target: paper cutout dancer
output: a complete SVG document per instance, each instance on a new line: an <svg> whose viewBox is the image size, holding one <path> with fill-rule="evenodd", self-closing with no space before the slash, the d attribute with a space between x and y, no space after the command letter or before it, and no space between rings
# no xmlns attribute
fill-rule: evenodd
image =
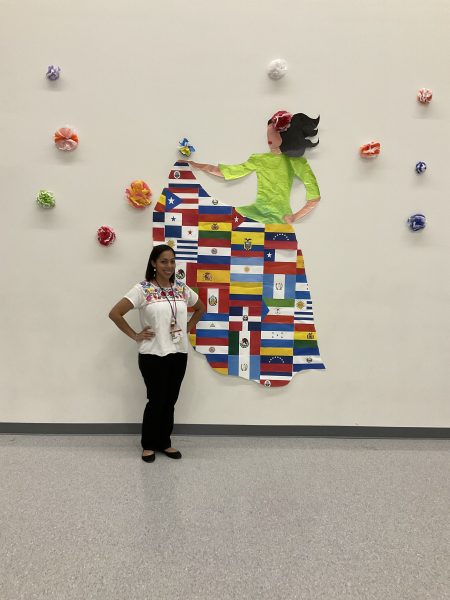
<svg viewBox="0 0 450 600"><path fill-rule="evenodd" d="M174 248L177 258L177 278L197 290L207 309L190 340L194 348L205 355L210 365L219 373L238 376L256 381L266 386L280 386L288 384L295 373L304 370L325 368L319 353L311 300L301 251L297 246L296 236L291 223L313 210L320 198L316 179L303 155L306 148L318 145L307 138L316 134L319 119L311 119L304 114L293 115L279 110L268 123L269 153L253 155L242 165L211 165L182 161L176 163L169 176L169 182L155 208L153 222L153 244L166 243ZM256 201L250 205L233 208L208 195L196 179L191 166L227 179L233 179L255 171L259 182ZM305 183L307 202L301 210L292 215L289 198L294 176L299 177Z"/></svg>

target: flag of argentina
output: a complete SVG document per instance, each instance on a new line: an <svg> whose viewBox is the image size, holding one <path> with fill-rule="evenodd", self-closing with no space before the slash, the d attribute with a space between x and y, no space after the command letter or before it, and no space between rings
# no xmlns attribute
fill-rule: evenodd
<svg viewBox="0 0 450 600"><path fill-rule="evenodd" d="M181 261L190 262L196 262L198 254L198 244L196 240L192 240L176 239L176 258Z"/></svg>

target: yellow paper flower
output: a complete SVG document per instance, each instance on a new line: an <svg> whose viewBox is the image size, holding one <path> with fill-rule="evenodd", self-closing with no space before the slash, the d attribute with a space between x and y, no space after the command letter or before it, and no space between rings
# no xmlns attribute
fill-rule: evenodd
<svg viewBox="0 0 450 600"><path fill-rule="evenodd" d="M151 204L152 192L148 185L142 180L134 180L126 190L126 195L129 203L132 207L143 209Z"/></svg>

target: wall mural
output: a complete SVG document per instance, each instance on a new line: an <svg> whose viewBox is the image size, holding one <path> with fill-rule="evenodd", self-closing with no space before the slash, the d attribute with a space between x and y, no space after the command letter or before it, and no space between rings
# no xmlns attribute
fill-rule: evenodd
<svg viewBox="0 0 450 600"><path fill-rule="evenodd" d="M318 145L307 138L317 135L318 119L312 119L302 114L293 115L281 110L268 121L267 132L270 153L254 154L241 165L209 165L182 160L175 163L153 214L153 244L167 243L175 250L177 261L177 278L196 290L208 308L189 340L196 351L203 354L212 368L219 373L256 381L265 386L282 386L288 384L296 373L304 370L325 368L319 352L311 298L303 258L292 224L313 209L320 199L316 178L303 155L305 149ZM251 205L232 207L209 195L196 178L193 169L199 169L226 179L234 179L255 172L258 182L256 200ZM305 184L307 202L301 210L293 215L290 206L290 192L295 176Z"/></svg>

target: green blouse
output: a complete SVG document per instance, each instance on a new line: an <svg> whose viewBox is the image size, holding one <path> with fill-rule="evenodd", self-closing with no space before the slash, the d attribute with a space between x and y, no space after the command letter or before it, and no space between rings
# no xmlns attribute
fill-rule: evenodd
<svg viewBox="0 0 450 600"><path fill-rule="evenodd" d="M236 211L245 216L263 223L284 223L284 216L292 213L290 202L290 195L294 176L298 177L305 184L307 201L317 199L320 193L316 179L306 159L302 157L291 158L283 154L263 153L265 154L252 154L246 162L238 165L218 165L221 172L226 180L236 179L255 171L257 175L257 194L255 202L248 205L236 207Z"/></svg>

